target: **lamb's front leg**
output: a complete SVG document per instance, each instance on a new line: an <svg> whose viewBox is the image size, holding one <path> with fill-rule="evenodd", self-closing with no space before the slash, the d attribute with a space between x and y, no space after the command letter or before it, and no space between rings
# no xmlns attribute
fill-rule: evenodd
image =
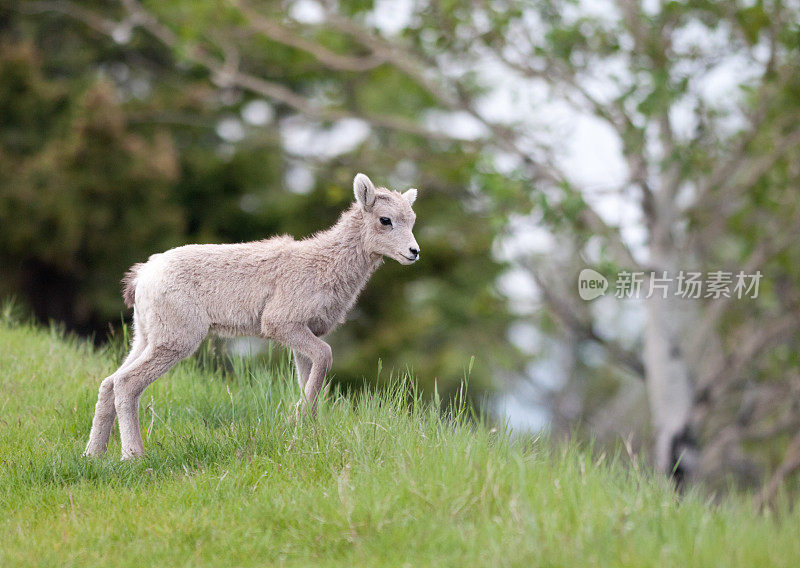
<svg viewBox="0 0 800 568"><path fill-rule="evenodd" d="M308 409L313 416L316 412L317 397L323 386L326 375L330 371L332 364L332 351L330 346L325 342L317 338L317 344L313 346L314 351L314 355L310 356L312 363L310 374L304 390L305 401L305 405L300 411L304 413Z"/></svg>
<svg viewBox="0 0 800 568"><path fill-rule="evenodd" d="M303 389L304 398L299 401L295 413L295 418L299 418L309 412L314 415L316 411L316 399L324 383L325 376L331 368L332 360L332 352L330 346L312 333L308 326L293 324L280 330L275 334L276 338L291 348L294 352L304 356L310 363L309 373Z"/></svg>

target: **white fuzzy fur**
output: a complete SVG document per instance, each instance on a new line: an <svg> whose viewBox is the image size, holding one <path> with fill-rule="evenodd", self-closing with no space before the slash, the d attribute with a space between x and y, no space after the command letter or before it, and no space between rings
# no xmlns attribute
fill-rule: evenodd
<svg viewBox="0 0 800 568"><path fill-rule="evenodd" d="M320 338L342 323L374 270L380 265L385 255L407 265L418 259L419 247L412 233L415 217L411 205L416 198L416 188L402 193L375 187L366 175L358 174L353 181L356 201L331 228L299 242L286 235L249 243L212 245L187 245L151 256L147 263L135 265L125 277L124 299L134 306L134 337L128 358L116 372L102 381L86 455L104 454L115 417L119 420L123 459L138 456L144 451L138 424L138 401L145 388L182 359L193 353L210 330L223 335L255 335L275 340L292 348L304 397L297 404L295 418L314 410L315 402L332 362L331 348ZM382 225L381 218L391 218L391 226Z"/></svg>

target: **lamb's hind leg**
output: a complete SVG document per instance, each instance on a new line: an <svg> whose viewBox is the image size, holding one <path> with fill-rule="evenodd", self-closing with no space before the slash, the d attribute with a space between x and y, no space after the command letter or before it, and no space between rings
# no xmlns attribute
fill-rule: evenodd
<svg viewBox="0 0 800 568"><path fill-rule="evenodd" d="M128 369L138 358L146 348L146 339L141 331L136 331L130 352L120 368L102 381L100 386L89 439L84 454L88 456L95 456L104 454L107 449L111 431L116 415L114 400L114 380Z"/></svg>
<svg viewBox="0 0 800 568"><path fill-rule="evenodd" d="M199 339L196 343L166 346L162 345L156 346L151 344L147 346L144 352L131 366L117 377L114 382L114 403L119 423L122 454L124 460L142 455L144 450L139 427L139 419L138 414L139 400L144 389L181 360L191 354L199 344Z"/></svg>

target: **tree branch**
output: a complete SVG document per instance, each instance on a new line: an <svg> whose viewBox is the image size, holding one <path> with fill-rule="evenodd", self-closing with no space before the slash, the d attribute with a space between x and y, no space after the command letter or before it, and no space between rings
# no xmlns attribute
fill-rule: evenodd
<svg viewBox="0 0 800 568"><path fill-rule="evenodd" d="M761 510L767 507L772 506L780 488L783 484L785 479L800 467L800 433L797 433L790 442L784 455L783 461L763 489L755 501L756 510Z"/></svg>
<svg viewBox="0 0 800 568"><path fill-rule="evenodd" d="M378 55L373 52L363 57L344 55L333 52L314 41L309 40L299 35L296 31L271 20L260 13L243 0L228 0L228 2L237 8L248 20L251 27L264 36L274 41L300 50L310 54L328 68L341 71L364 72L379 66L386 61L385 57Z"/></svg>
<svg viewBox="0 0 800 568"><path fill-rule="evenodd" d="M793 332L800 323L800 315L792 313L774 320L767 328L760 322L753 324L750 329L741 330L740 334L745 340L738 341L736 351L727 358L716 371L710 372L705 376L699 379L696 391L696 399L702 402L703 406L710 407L721 394L728 391L736 382L727 377L739 378L744 368L751 363L754 357L765 350L774 343L781 340L785 334Z"/></svg>
<svg viewBox="0 0 800 568"><path fill-rule="evenodd" d="M545 301L564 325L574 333L579 339L595 341L604 347L613 361L630 371L639 379L643 381L645 371L643 363L638 355L624 348L614 341L600 336L595 332L591 324L583 321L577 316L569 305L553 291L552 287L543 281L537 270L531 268L530 270Z"/></svg>
<svg viewBox="0 0 800 568"><path fill-rule="evenodd" d="M776 142L771 152L765 153L755 160L749 160L742 154L741 161L731 173L732 177L726 180L720 180L716 187L726 184L726 190L721 210L723 216L730 214L731 207L736 203L736 197L752 185L773 168L778 161L791 149L796 149L800 143L800 124L788 133L780 137ZM705 193L705 198L691 209L711 208L713 196L710 191Z"/></svg>
<svg viewBox="0 0 800 568"><path fill-rule="evenodd" d="M415 121L398 116L357 113L315 104L309 99L280 84L241 71L233 66L235 59L220 60L212 56L204 49L195 46L186 53L187 60L209 71L216 84L227 87L238 87L283 104L308 117L319 120L337 120L347 118L355 118L363 120L373 126L391 129L436 140L461 141L449 134L428 129ZM103 18L68 1L54 0L56 1L37 1L35 7L38 12L54 12L61 13L73 18L106 35L111 36L113 32L120 24ZM178 36L134 0L122 0L129 15L127 20L131 25L145 30L167 47L176 48L179 44Z"/></svg>
<svg viewBox="0 0 800 568"><path fill-rule="evenodd" d="M103 17L70 1L64 0L52 0L48 1L33 0L22 3L19 7L20 11L30 14L53 13L58 13L82 22L88 27L99 33L111 36L113 32L120 24L118 22Z"/></svg>

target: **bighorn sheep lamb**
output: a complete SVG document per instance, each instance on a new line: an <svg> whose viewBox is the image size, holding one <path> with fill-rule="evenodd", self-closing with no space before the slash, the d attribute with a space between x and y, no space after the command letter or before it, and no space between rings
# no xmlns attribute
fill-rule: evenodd
<svg viewBox="0 0 800 568"><path fill-rule="evenodd" d="M138 405L143 390L181 360L193 353L210 330L222 335L253 335L271 339L292 348L303 397L296 406L294 418L315 410L316 399L332 361L331 347L320 338L341 324L374 270L388 256L407 266L418 260L420 251L412 232L416 217L412 207L418 193L414 188L401 193L375 186L366 175L358 173L354 179L355 201L331 228L299 241L285 235L254 242L235 244L186 245L151 256L147 262L134 265L123 279L125 305L134 307L134 335L130 352L118 370L101 382L86 455L105 454L114 420L118 416L123 459L139 456L144 450L139 428Z"/></svg>

